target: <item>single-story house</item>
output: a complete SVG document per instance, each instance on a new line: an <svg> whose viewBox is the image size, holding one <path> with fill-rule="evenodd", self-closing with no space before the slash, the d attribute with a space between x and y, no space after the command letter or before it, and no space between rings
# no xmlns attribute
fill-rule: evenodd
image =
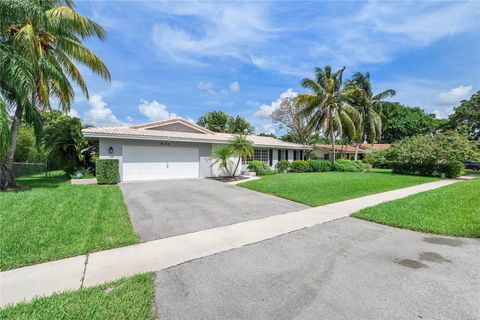
<svg viewBox="0 0 480 320"><path fill-rule="evenodd" d="M318 159L329 160L332 158L332 146L328 144L316 144L312 152ZM355 151L355 145L335 145L336 158L354 159ZM390 148L390 144L360 144L358 151L358 158L361 159L363 158L365 154L375 150L385 150Z"/></svg>
<svg viewBox="0 0 480 320"><path fill-rule="evenodd" d="M104 159L119 159L119 181L126 181L210 177L225 176L226 172L220 169L218 165L212 165L211 153L219 146L227 144L234 135L214 132L183 119L171 119L126 127L93 127L82 130L86 138L99 141L99 158ZM286 142L270 137L251 135L246 137L254 144L254 154L252 159L241 159L241 170L238 170L237 175L246 170L250 160L258 160L264 162L273 168L279 160L286 160L291 161L304 158L306 151L311 150L310 146ZM232 167L237 163L238 157L231 157Z"/></svg>

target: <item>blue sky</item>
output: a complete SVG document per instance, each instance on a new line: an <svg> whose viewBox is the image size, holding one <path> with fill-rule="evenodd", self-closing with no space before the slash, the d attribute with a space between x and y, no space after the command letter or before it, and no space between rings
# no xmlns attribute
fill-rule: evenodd
<svg viewBox="0 0 480 320"><path fill-rule="evenodd" d="M76 1L77 8L82 14L94 19L106 28L109 36L105 42L88 40L87 45L104 60L112 74L112 82L108 84L84 70L91 96L89 101L78 94L72 113L80 116L84 122L96 125L124 125L164 119L177 116L196 121L206 111L223 110L233 115L241 115L251 121L258 132L278 132L268 117L279 102L280 97L306 91L300 87L301 78L312 76L314 67L330 64L335 68L346 66L346 78L358 71L371 73L375 92L390 88L397 90L397 95L393 100L412 106L419 106L444 118L460 100L469 97L480 88L480 2L426 2L414 2L276 1L213 2L201 1L97 1Z"/></svg>

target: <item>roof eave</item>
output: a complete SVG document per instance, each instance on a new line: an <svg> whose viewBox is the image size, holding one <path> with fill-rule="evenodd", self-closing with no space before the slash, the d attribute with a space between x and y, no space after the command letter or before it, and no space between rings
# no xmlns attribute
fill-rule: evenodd
<svg viewBox="0 0 480 320"><path fill-rule="evenodd" d="M219 144L227 143L231 139L197 139L177 137L150 136L138 135L133 136L133 135L114 134L106 133L102 133L84 132L84 136L87 138L103 138L120 139L143 140L167 141L184 142L210 143ZM253 143L255 147L260 147L280 149L291 149L306 150L310 150L313 148L311 146L301 145L287 145L283 146L273 145L257 144Z"/></svg>

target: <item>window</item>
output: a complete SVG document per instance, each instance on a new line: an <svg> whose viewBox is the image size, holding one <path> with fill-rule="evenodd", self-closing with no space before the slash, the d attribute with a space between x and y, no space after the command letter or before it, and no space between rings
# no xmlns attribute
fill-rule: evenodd
<svg viewBox="0 0 480 320"><path fill-rule="evenodd" d="M330 154L326 153L328 154L324 154L324 160L329 160L330 158Z"/></svg>
<svg viewBox="0 0 480 320"><path fill-rule="evenodd" d="M261 161L267 164L268 166L269 162L269 150L267 149L254 149L254 151L253 160L252 158L246 159L242 159L242 164L244 165L248 165L252 160Z"/></svg>
<svg viewBox="0 0 480 320"><path fill-rule="evenodd" d="M285 160L286 160L285 155L286 157L285 150L283 150L279 149L278 154L278 161Z"/></svg>

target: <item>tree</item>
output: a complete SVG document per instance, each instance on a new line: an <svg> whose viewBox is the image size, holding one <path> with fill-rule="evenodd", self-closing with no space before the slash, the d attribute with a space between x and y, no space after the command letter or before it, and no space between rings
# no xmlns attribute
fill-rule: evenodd
<svg viewBox="0 0 480 320"><path fill-rule="evenodd" d="M223 111L211 111L201 116L197 122L197 124L208 129L212 131L221 133L242 134L251 134L254 130L251 124L245 119L239 116L233 117Z"/></svg>
<svg viewBox="0 0 480 320"><path fill-rule="evenodd" d="M82 133L82 125L79 118L76 118L68 116L61 116L45 127L44 134L44 146L51 152L53 156L57 155L61 160L63 167L67 176L72 175L79 166L80 164L79 154L81 149L86 146L87 142Z"/></svg>
<svg viewBox="0 0 480 320"><path fill-rule="evenodd" d="M217 147L213 152L211 156L213 160L211 166L218 164L220 169L225 169L229 176L232 176L231 171L230 173L229 166L234 162L231 160L232 154L233 156L233 151L230 145L224 145Z"/></svg>
<svg viewBox="0 0 480 320"><path fill-rule="evenodd" d="M236 118L231 117L228 126L228 133L237 134L251 134L254 130L254 129L250 123L245 119L239 116L234 117Z"/></svg>
<svg viewBox="0 0 480 320"><path fill-rule="evenodd" d="M438 129L440 122L434 114L428 114L422 109L418 107L413 108L405 106L397 102L382 102L382 112L386 120L386 124L383 129L382 135L379 140L380 143L391 143L402 140L408 137L417 135L434 134Z"/></svg>
<svg viewBox="0 0 480 320"><path fill-rule="evenodd" d="M229 145L231 148L233 152L233 154L237 156L238 158L236 166L233 172L233 175L235 175L240 163L241 159L250 158L253 156L254 151L254 147L252 142L248 140L247 141L247 136L244 134L238 134L231 138Z"/></svg>
<svg viewBox="0 0 480 320"><path fill-rule="evenodd" d="M472 95L469 100L462 100L458 106L454 109L453 113L449 115L448 121L443 128L446 129L455 129L468 135L469 139L479 141L480 139L480 91L478 91Z"/></svg>
<svg viewBox="0 0 480 320"><path fill-rule="evenodd" d="M289 135L294 136L290 139L294 139L296 143L309 144L313 141L312 136L316 136L314 127L308 125L311 119L311 115L306 115L302 112L306 105L299 102L298 97L290 96L282 99L278 108L273 111L270 117L279 129L288 129Z"/></svg>
<svg viewBox="0 0 480 320"><path fill-rule="evenodd" d="M226 112L222 111L213 111L205 113L205 115L201 116L197 122L197 124L210 130L215 132L226 133L228 128L228 125L230 120L230 116Z"/></svg>
<svg viewBox="0 0 480 320"><path fill-rule="evenodd" d="M256 135L259 136L266 137L270 137L276 139L277 139L277 136L276 135L272 133L267 133L263 132Z"/></svg>
<svg viewBox="0 0 480 320"><path fill-rule="evenodd" d="M392 88L373 95L369 72L363 74L358 72L353 75L351 80L347 81L346 88L350 104L356 108L360 114L359 121L356 126L357 130L355 140L356 147L355 150L354 160L358 160L358 153L359 145L366 141L370 143L375 143L382 134L382 100L388 97L393 97L396 93Z"/></svg>
<svg viewBox="0 0 480 320"><path fill-rule="evenodd" d="M319 68L315 68L316 78L314 79L304 78L301 83L303 87L309 89L314 92L310 94L303 94L299 96L299 103L306 105L302 112L311 119L309 125L317 131L322 130L326 132L329 136L332 147L332 162L335 162L335 138L337 134L340 136L346 135L352 138L356 132L355 125L358 120L359 115L357 110L347 103L346 97L343 91L343 84L342 77L345 67L333 73L330 66L325 66L323 69Z"/></svg>
<svg viewBox="0 0 480 320"><path fill-rule="evenodd" d="M10 125L9 134L2 134L2 149L7 149L6 153L1 155L0 189L17 186L11 172L12 161L15 151L17 134L22 120L33 124L37 135L41 130L41 121L38 111L51 109L51 101L58 101L59 107L64 111L69 111L74 97L72 82L78 86L84 95L88 97L88 90L85 82L74 61L85 66L105 79L110 80L110 74L103 62L92 52L81 43L84 39L94 36L102 41L105 37L105 32L102 27L93 21L75 12L72 0L46 0L42 1L28 0L21 1L11 0L3 0L0 4L0 61L2 68L0 79L0 125L4 128L5 124ZM8 119L2 118L6 115Z"/></svg>

